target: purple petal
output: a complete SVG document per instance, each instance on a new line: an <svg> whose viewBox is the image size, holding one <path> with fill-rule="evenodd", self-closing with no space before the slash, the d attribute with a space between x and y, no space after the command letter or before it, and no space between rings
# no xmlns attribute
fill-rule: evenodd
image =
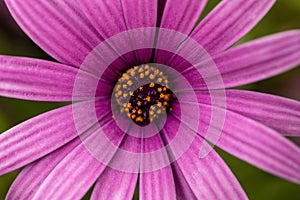
<svg viewBox="0 0 300 200"><path fill-rule="evenodd" d="M225 50L236 42L254 27L268 11L271 7L274 4L275 0L249 0L245 1L243 0L224 0L219 3L216 8L213 9L195 29L192 33L191 36L203 46L206 50L212 54Z"/></svg>
<svg viewBox="0 0 300 200"><path fill-rule="evenodd" d="M175 185L174 182L172 171L170 166L167 167L156 171L144 173L143 172L140 176L140 199L176 199Z"/></svg>
<svg viewBox="0 0 300 200"><path fill-rule="evenodd" d="M23 58L4 56L0 56L0 95L15 98L25 99L29 100L48 101L72 101L73 86L77 72L77 69L70 66L59 64L52 62L35 59Z"/></svg>
<svg viewBox="0 0 300 200"><path fill-rule="evenodd" d="M137 28L154 27L156 26L157 14L157 1L155 0L142 1L136 0L121 0L125 20L126 24L128 30Z"/></svg>
<svg viewBox="0 0 300 200"><path fill-rule="evenodd" d="M95 185L91 199L92 200L102 200L113 199L132 200L134 194L136 183L138 178L138 174L136 173L128 173L112 169L108 167L107 167L101 175L97 181L96 185Z"/></svg>
<svg viewBox="0 0 300 200"><path fill-rule="evenodd" d="M171 166L175 185L177 199L188 199L192 200L197 199L194 194L186 180L184 175L180 169L177 162L172 162ZM168 143L168 141L172 141L178 132L179 121L171 116L168 119L167 123L165 125L163 130L161 130L161 135L165 143ZM170 148L168 148L168 153L170 156L174 155L173 151L170 151ZM173 160L176 161L176 159Z"/></svg>
<svg viewBox="0 0 300 200"><path fill-rule="evenodd" d="M197 199L194 194L186 180L184 175L180 169L177 162L173 162L172 165L174 180L175 184L176 192L177 199L183 199L195 200Z"/></svg>
<svg viewBox="0 0 300 200"><path fill-rule="evenodd" d="M93 157L83 144L77 147L60 162L51 172L43 182L34 196L33 199L70 199L81 199L94 183L103 171L105 169L105 165L101 164L94 156Z"/></svg>
<svg viewBox="0 0 300 200"><path fill-rule="evenodd" d="M163 13L163 15L160 27L163 28L172 29L176 31L178 31L185 34L189 34L192 30L200 16L208 0L168 0L166 3Z"/></svg>
<svg viewBox="0 0 300 200"><path fill-rule="evenodd" d="M92 25L95 27L96 31L100 34L103 39L107 39L116 34L127 30L127 28L124 19L121 1L95 0L79 0L75 2L78 3L82 9Z"/></svg>
<svg viewBox="0 0 300 200"><path fill-rule="evenodd" d="M107 159L111 159L115 152L116 151L103 150L102 144L99 138L100 133L97 124L94 124L87 130L82 134L75 140L79 140L78 145L69 152L65 152L66 156L62 157L62 159L56 161L56 165L47 170L47 175L39 177L40 181L41 181L39 185L35 190L36 191L34 195L33 199L79 199L85 194L100 175L104 170L107 166L105 164L100 162L94 154L95 152L90 151L89 147L98 148L103 154ZM106 121L109 117L111 122L112 121L111 117L106 116L100 121L105 121L106 125L110 123ZM118 138L120 142L122 138L118 134L114 139ZM51 160L51 156L49 159Z"/></svg>
<svg viewBox="0 0 300 200"><path fill-rule="evenodd" d="M272 130L261 125L251 120L229 112L224 126L223 133L217 145L221 148L239 158L272 174L297 183L300 184L300 149L287 139L281 136Z"/></svg>
<svg viewBox="0 0 300 200"><path fill-rule="evenodd" d="M300 102L285 98L256 92L240 90L226 90L226 109L237 113L251 119L261 123L279 132L284 135L295 136L300 136ZM203 103L207 103L206 99L208 95L203 93L199 93L199 100ZM220 105L214 105L217 106L224 106Z"/></svg>
<svg viewBox="0 0 300 200"><path fill-rule="evenodd" d="M83 102L63 107L46 113L33 118L20 124L1 134L0 135L0 174L4 174L14 170L34 161L57 149L83 133L83 132L78 133L77 127L81 127L81 131L85 131L98 121L94 119L92 111L87 110L87 103ZM99 118L107 113L107 106L104 102L103 105L97 105L98 113ZM81 116L73 116L74 109L82 113Z"/></svg>
<svg viewBox="0 0 300 200"><path fill-rule="evenodd" d="M284 72L300 64L300 58L299 54L300 48L300 30L294 30L276 34L252 41L229 50L219 55L214 58L215 62L219 69L223 79L225 87L233 87L246 84L265 79Z"/></svg>
<svg viewBox="0 0 300 200"><path fill-rule="evenodd" d="M93 28L93 27L89 22L82 10L78 5L76 1L31 1L25 2L21 0L5 0L11 13L21 27L31 38L35 42L50 55L62 63L68 64L79 67L84 59L93 48L99 44L101 38Z"/></svg>
<svg viewBox="0 0 300 200"><path fill-rule="evenodd" d="M155 0L142 1L138 0L123 0L121 1L124 14L124 18L128 30L140 28L144 28L145 30L143 34L129 34L134 51L136 48L134 47L141 46L135 43L144 43L144 42L148 44L150 41L153 46L155 39L155 29L150 30L146 30L147 27L156 27L157 15L157 1ZM151 57L152 53L152 49L145 50L135 51L136 62L141 63L146 63L150 62Z"/></svg>
<svg viewBox="0 0 300 200"><path fill-rule="evenodd" d="M200 62L194 67L187 68L183 73L191 83L195 89L205 90L208 85L212 89L226 88L238 86L250 83L268 78L288 70L300 64L300 58L299 54L300 48L300 30L292 30L268 36L249 42L228 50L212 57L214 62L210 60L204 60ZM200 79L197 70L198 68L207 74L200 74L203 76L203 80ZM217 66L218 71L212 69ZM220 82L220 74L222 78Z"/></svg>
<svg viewBox="0 0 300 200"><path fill-rule="evenodd" d="M54 110L31 119L16 126L0 135L0 161L1 159L0 168L0 174L4 174L14 170L40 158L45 155L65 144L77 136L76 128L75 127L72 116L72 106L67 106L62 108Z"/></svg>
<svg viewBox="0 0 300 200"><path fill-rule="evenodd" d="M275 175L300 184L300 150L296 145L273 130L259 123L234 112L227 110L225 121L220 138L216 145L231 154L257 167ZM203 119L203 124L209 124L206 122L210 122L209 118ZM204 107L211 107L207 105L201 105Z"/></svg>
<svg viewBox="0 0 300 200"><path fill-rule="evenodd" d="M158 34L158 37L156 43L156 48L157 48L155 52L154 61L158 63L174 67L170 63L174 54L170 52L177 52L177 49L188 36L192 30L202 11L208 0L191 0L193 1L186 0L182 1L178 0L167 0L165 6L160 26L161 28ZM190 52L191 47L189 46L186 52ZM164 49L164 51L161 50Z"/></svg>
<svg viewBox="0 0 300 200"><path fill-rule="evenodd" d="M158 157L164 157L168 160L168 156L166 151L163 151L164 155L159 154L161 153L154 154L152 163L143 153L141 160L141 165L140 186L140 199L176 199L175 183L174 182L171 165L169 165L161 169L153 171L148 172L144 172L144 169L151 165L155 166L156 161L154 160L162 159ZM144 140L143 147L143 151L146 155L149 152L153 152L165 147L163 142L159 135L155 135L154 137L147 139L149 140Z"/></svg>
<svg viewBox="0 0 300 200"><path fill-rule="evenodd" d="M89 20L93 27L95 27L95 31L100 35L101 41L107 40L113 36L128 30L124 19L125 15L121 1L93 0L78 0L77 3L82 8L84 13ZM121 44L119 40L115 43L111 43L113 42L109 40L108 45L113 49L113 53L124 60L123 62L126 66L135 65L135 60L136 58L134 53L132 52L127 55L124 55L121 53L125 46L129 47L133 50L134 49L133 42L130 36L122 33ZM135 15L134 19L139 19L142 17L138 17ZM131 14L136 14L135 9Z"/></svg>
<svg viewBox="0 0 300 200"><path fill-rule="evenodd" d="M196 136L190 147L176 162L177 167L176 171L180 169L186 181L190 187L197 199L247 199L245 194L239 183L235 177L227 166L213 149L206 157L202 158L199 157L200 150L203 145L203 139ZM168 134L165 134L169 143L170 140ZM172 130L172 128L164 128L164 130ZM171 150L173 154L174 153L172 148Z"/></svg>
<svg viewBox="0 0 300 200"><path fill-rule="evenodd" d="M116 126L111 127L111 122L113 122L111 115L100 121L105 121L105 124L102 124L103 130L113 137L106 143L100 140L105 136L101 135L102 130L96 125L87 130L80 138L83 142L77 147L62 160L51 172L43 182L33 199L80 199L89 189L102 173L108 165L110 160L115 156L115 154L123 139L125 134L119 134L123 131ZM116 144L115 149L106 148L109 144ZM112 136L113 132L116 132L116 135ZM101 161L99 156L102 156Z"/></svg>
<svg viewBox="0 0 300 200"><path fill-rule="evenodd" d="M37 191L40 187L40 186L53 169L60 163L62 159L68 155L73 149L81 143L81 140L78 138L66 145L35 162L25 167L17 177L13 183L7 195L6 199L10 200L11 199L32 199Z"/></svg>
<svg viewBox="0 0 300 200"><path fill-rule="evenodd" d="M128 173L139 173L140 159L139 153L141 152L141 140L142 139L133 137L127 134L126 135L122 134L124 135L122 142L116 147L118 148L114 156L108 166L116 170ZM101 154L101 152L98 153ZM133 155L138 155L136 156Z"/></svg>

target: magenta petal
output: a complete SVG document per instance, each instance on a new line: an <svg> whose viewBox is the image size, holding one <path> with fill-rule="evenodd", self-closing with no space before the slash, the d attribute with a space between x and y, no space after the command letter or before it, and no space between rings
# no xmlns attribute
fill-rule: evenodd
<svg viewBox="0 0 300 200"><path fill-rule="evenodd" d="M102 38L102 40L109 38L114 35L121 32L126 31L127 28L124 20L122 6L121 1L114 1L100 0L102 1L96 0L79 0L75 2L78 3L83 10L85 15L86 15L90 22Z"/></svg>
<svg viewBox="0 0 300 200"><path fill-rule="evenodd" d="M183 173L182 172L179 167L177 162L173 162L172 165L174 179L176 191L176 195L178 199L184 199L195 200L197 199L194 194L186 180Z"/></svg>
<svg viewBox="0 0 300 200"><path fill-rule="evenodd" d="M132 200L134 194L136 183L138 178L138 174L136 173L128 173L112 169L108 167L103 171L103 172L97 181L92 194L91 200L102 200L113 199Z"/></svg>
<svg viewBox="0 0 300 200"><path fill-rule="evenodd" d="M146 27L156 27L157 15L157 0L149 0L145 1L135 0L121 0L124 16L125 22L128 30L141 28L139 29L146 29L143 31L141 31L141 34L134 34L128 33L133 46L133 50L136 50L138 46L142 46L136 43L149 44L153 45L155 40L155 29L147 30ZM135 56L136 63L146 63L150 62L151 57L152 53L152 49L142 50L134 52Z"/></svg>
<svg viewBox="0 0 300 200"><path fill-rule="evenodd" d="M189 34L192 30L200 16L204 7L206 6L207 0L167 0L166 2L160 27L163 28L172 29L185 34Z"/></svg>
<svg viewBox="0 0 300 200"><path fill-rule="evenodd" d="M222 0L217 7L213 9L195 29L192 33L191 36L202 45L209 52L214 54L214 53L222 51L234 44L236 42L255 26L268 11L271 7L274 4L275 0Z"/></svg>
<svg viewBox="0 0 300 200"><path fill-rule="evenodd" d="M114 155L116 151L103 150L104 147L100 137L100 131L96 123L90 128L80 135L80 144L69 153L61 160L56 165L42 182L39 187L33 198L34 199L81 199L84 195L91 187L106 167L106 163L102 163L95 154L95 151L98 153L102 153L109 161ZM114 139L121 141L122 137L118 135ZM95 150L93 153L89 147L93 147Z"/></svg>
<svg viewBox="0 0 300 200"><path fill-rule="evenodd" d="M300 117L300 102L294 100L273 95L250 91L229 89L226 92L226 103L227 104L223 103L224 98L223 93L220 93L216 90L212 91L209 93L205 91L197 91L198 101L202 104L206 104L210 105L217 107L225 108L230 111L234 112L242 116L246 117L273 129L283 135L290 136L299 136L300 132L300 125L299 121ZM213 95L216 100L213 105L211 103L210 95ZM189 94L185 93L188 99Z"/></svg>
<svg viewBox="0 0 300 200"><path fill-rule="evenodd" d="M100 38L91 25L82 10L78 5L76 1L30 1L26 2L21 0L6 0L6 2L10 11L20 26L31 38L35 42L50 55L62 63L68 64L79 67L84 59L93 48L99 44Z"/></svg>
<svg viewBox="0 0 300 200"><path fill-rule="evenodd" d="M300 64L300 58L299 54L300 48L300 30L293 30L275 34L251 41L218 54L214 55L213 58L214 63L207 59L199 62L196 67L203 70L207 74L201 74L203 77L205 82L201 81L197 75L197 70L195 67L191 67L184 71L183 73L190 81L195 89L204 90L206 85L211 89L217 89L228 88L242 85L265 79L289 70ZM218 71L213 69L217 67ZM222 78L220 82L220 74Z"/></svg>
<svg viewBox="0 0 300 200"><path fill-rule="evenodd" d="M128 30L138 28L155 27L156 25L157 13L157 0L139 1L141 0L121 0L125 20L126 24Z"/></svg>
<svg viewBox="0 0 300 200"><path fill-rule="evenodd" d="M293 30L276 34L252 41L229 50L216 56L214 60L219 69L223 79L225 87L233 87L246 84L265 79L284 72L300 64L300 58L299 54L300 50L300 30Z"/></svg>
<svg viewBox="0 0 300 200"><path fill-rule="evenodd" d="M87 110L87 102L82 102L76 104L67 106L51 111L28 120L20 124L1 134L0 135L0 174L4 174L14 170L32 162L40 158L57 149L83 133L98 121L93 116L92 111ZM106 105L104 103L101 107L97 106L99 118L103 116L107 111ZM72 116L75 108L77 112L81 111L82 115L80 116ZM80 132L76 128L81 127ZM75 125L75 121L76 119L76 127Z"/></svg>
<svg viewBox="0 0 300 200"><path fill-rule="evenodd" d="M32 199L35 194L43 182L50 173L62 159L66 156L77 146L81 143L81 139L77 138L61 148L51 153L45 157L25 167L17 177L13 183L6 197L7 200L18 199L23 200L28 199Z"/></svg>
<svg viewBox="0 0 300 200"><path fill-rule="evenodd" d="M103 138L102 131L99 126L95 125L85 132L80 138L83 142L69 153L51 172L43 182L33 199L81 199L84 195L99 177L108 165L110 160L113 158L125 134L118 133L114 136L113 141L107 141ZM111 130L112 135L115 127L110 127L111 118L107 116L110 120L103 125L106 130ZM108 144L114 144L116 141L117 145L114 149L110 148ZM100 160L100 155L103 158ZM107 120L100 120L102 121L108 121Z"/></svg>
<svg viewBox="0 0 300 200"><path fill-rule="evenodd" d="M60 147L76 137L78 135L72 117L72 106L67 106L62 108L51 111L31 119L16 126L0 135L0 174L4 174L14 170L40 158L41 157Z"/></svg>
<svg viewBox="0 0 300 200"><path fill-rule="evenodd" d="M176 161L185 178L197 199L247 199L247 197L237 180L226 164L213 149L207 156L203 158L199 158L199 154L203 141L200 137L196 137L189 150L180 158Z"/></svg>
<svg viewBox="0 0 300 200"><path fill-rule="evenodd" d="M177 191L177 194L181 196L187 197L190 199L194 199L195 196L197 200L198 199L247 199L246 195L233 174L224 162L213 149L204 157L200 157L201 149L204 145L204 140L198 136L195 136L188 149L183 155L176 160L173 166L175 173L175 178L179 178L180 184L184 186L188 190L186 191ZM169 135L173 133L172 127L164 127L163 135L166 142L170 143L172 140L172 136ZM168 149L170 157L175 157L178 151L176 147L172 147ZM172 120L174 125L177 125L181 122ZM188 194L186 193L191 190L193 194ZM184 126L186 126L188 130L190 127L185 124ZM174 112L174 115L170 117L174 118L176 116ZM175 184L179 184L176 181ZM181 177L184 176L184 179Z"/></svg>
<svg viewBox="0 0 300 200"><path fill-rule="evenodd" d="M265 171L293 182L300 183L300 172L299 174L300 166L300 148L284 137L272 129L260 123L235 112L230 111L230 110L201 103L199 106L202 109L211 109L223 111L226 111L225 121L221 130L216 123L209 116L202 115L201 122L198 132L202 137L206 137L204 128L210 125L212 129L211 133L217 133L221 131L220 139L214 144L231 154ZM251 105L247 104L247 105L251 110ZM268 121L268 118L264 119Z"/></svg>
<svg viewBox="0 0 300 200"><path fill-rule="evenodd" d="M93 157L83 144L77 147L60 162L51 172L43 182L36 193L33 198L34 200L41 199L49 200L56 199L81 199L84 195L90 188L105 168L105 165L101 164L94 156Z"/></svg>
<svg viewBox="0 0 300 200"><path fill-rule="evenodd" d="M156 171L144 173L143 172L140 176L140 199L176 199L175 185L174 182L172 171L170 166L167 167Z"/></svg>
<svg viewBox="0 0 300 200"><path fill-rule="evenodd" d="M257 122L228 110L227 109L225 121L220 138L216 145L231 154L255 166L275 175L300 184L300 172L299 174L300 166L300 150L296 145L273 130ZM205 123L210 122L210 119L205 119Z"/></svg>
<svg viewBox="0 0 300 200"><path fill-rule="evenodd" d="M168 159L167 151L166 150L161 153L155 153L152 159L146 156L147 153L152 152L156 152L161 149L165 147L163 141L159 135L155 135L154 137L145 139L143 146L143 153L144 153L141 157L141 166L140 171L141 169L140 182L140 199L176 199L176 194L175 185L173 177L171 165L167 165L166 167L155 170L149 171L151 170L144 171L151 166L152 166L154 170L158 159L165 159L167 163L170 163Z"/></svg>
<svg viewBox="0 0 300 200"><path fill-rule="evenodd" d="M119 40L113 44L111 40L106 44L112 48L115 56L119 57L126 61L126 66L134 65L136 57L135 57L134 53L130 53L125 56L121 53L124 48L123 46L129 47L133 50L134 49L132 41L129 35L123 34L120 36L117 35L118 34L128 30L125 20L125 14L123 10L123 6L121 1L85 0L79 0L75 2L77 2L83 10L84 13L90 21L91 25L95 28L95 32L99 34L99 38L101 39L101 42L110 38L116 35L116 37L121 37L121 45ZM102 52L97 52L100 50L96 48L96 53L100 53L102 56ZM138 17L135 15L134 19L139 19L142 17ZM136 11L132 11L132 14L136 14Z"/></svg>
<svg viewBox="0 0 300 200"><path fill-rule="evenodd" d="M300 102L285 98L277 96L255 92L250 91L238 90L226 90L226 109L237 113L251 119L261 123L279 132L283 135L296 136L300 136ZM203 93L199 93L199 98L200 102L205 103L209 102L205 102L208 95ZM214 105L217 106L225 106L223 105Z"/></svg>
<svg viewBox="0 0 300 200"><path fill-rule="evenodd" d="M0 56L0 95L15 98L25 99L29 100L48 101L72 101L72 97L73 87L77 71L76 69L70 66L59 64L52 62L35 59L14 57L4 56Z"/></svg>

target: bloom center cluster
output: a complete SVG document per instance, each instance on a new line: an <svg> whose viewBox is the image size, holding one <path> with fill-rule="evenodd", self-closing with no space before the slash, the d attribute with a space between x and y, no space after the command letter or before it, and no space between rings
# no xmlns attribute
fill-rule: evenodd
<svg viewBox="0 0 300 200"><path fill-rule="evenodd" d="M139 66L136 66L128 70L119 78L118 82L115 87L114 96L119 109L118 109L120 113L124 113L135 122L138 126L146 126L163 113L172 111L171 102L176 99L175 95L172 92L168 87L168 78L164 74L164 73L155 67L147 65L143 65ZM141 85L139 83L147 83Z"/></svg>

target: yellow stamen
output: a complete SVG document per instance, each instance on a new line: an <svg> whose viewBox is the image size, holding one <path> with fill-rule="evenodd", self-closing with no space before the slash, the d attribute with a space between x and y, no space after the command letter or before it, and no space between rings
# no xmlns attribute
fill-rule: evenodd
<svg viewBox="0 0 300 200"><path fill-rule="evenodd" d="M148 96L144 99L147 100L149 103L151 99L151 98L152 97Z"/></svg>
<svg viewBox="0 0 300 200"><path fill-rule="evenodd" d="M132 70L131 69L130 74L132 77L135 76L135 72L136 71Z"/></svg>
<svg viewBox="0 0 300 200"><path fill-rule="evenodd" d="M149 87L154 87L155 85L152 81L149 85Z"/></svg>
<svg viewBox="0 0 300 200"><path fill-rule="evenodd" d="M131 117L133 119L137 116L134 114L132 114Z"/></svg>
<svg viewBox="0 0 300 200"><path fill-rule="evenodd" d="M126 80L130 80L128 79L130 78L128 74L123 74L123 78Z"/></svg>
<svg viewBox="0 0 300 200"><path fill-rule="evenodd" d="M149 77L152 81L154 78L155 78L153 74L150 74Z"/></svg>
<svg viewBox="0 0 300 200"><path fill-rule="evenodd" d="M140 117L138 117L134 120L137 122L143 122L143 118L139 116Z"/></svg>
<svg viewBox="0 0 300 200"><path fill-rule="evenodd" d="M130 79L127 83L130 87L133 83Z"/></svg>

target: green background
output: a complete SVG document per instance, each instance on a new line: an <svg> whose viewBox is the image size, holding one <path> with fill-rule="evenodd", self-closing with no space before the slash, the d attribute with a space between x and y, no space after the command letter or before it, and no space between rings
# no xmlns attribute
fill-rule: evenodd
<svg viewBox="0 0 300 200"><path fill-rule="evenodd" d="M260 199L264 200L269 199L275 200L288 199L300 199L300 186L281 179L264 172L217 149L237 177L250 199ZM276 4L260 23L238 43L241 43L266 35L286 30L300 28L300 0L278 0ZM17 26L3 8L2 0L0 0L0 54L9 55L14 55L39 58L53 60L33 43ZM17 124L32 117L49 110L64 105L57 103L53 103L37 102L18 100L0 97L0 134ZM283 96L295 99L300 100L300 92L299 88L300 82L300 68L298 67L288 72L272 78L253 84L241 87L240 89L254 90ZM0 200L4 199L7 192L11 184L18 173L18 170L0 177ZM202 18L220 1L217 0L210 0ZM134 199L138 198L138 192L136 192ZM85 198L88 199L88 194Z"/></svg>

